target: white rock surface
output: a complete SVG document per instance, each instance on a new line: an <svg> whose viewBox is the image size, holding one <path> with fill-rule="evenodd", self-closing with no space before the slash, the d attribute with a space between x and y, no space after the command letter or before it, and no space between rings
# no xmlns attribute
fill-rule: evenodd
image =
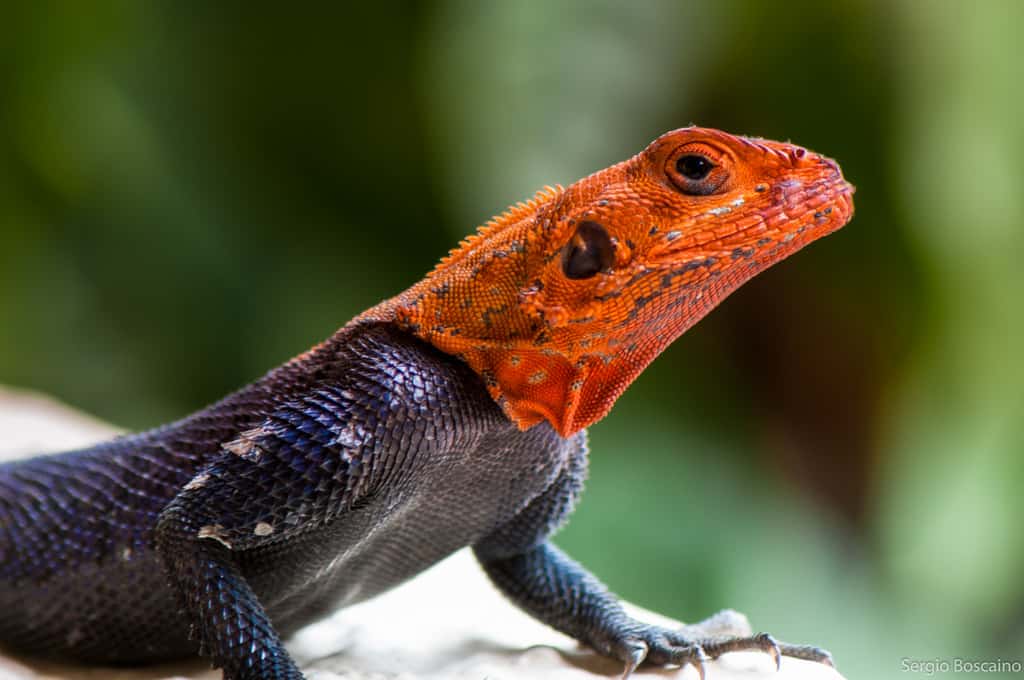
<svg viewBox="0 0 1024 680"><path fill-rule="evenodd" d="M589 680L618 677L622 669L620 663L602 658L518 611L493 588L467 551L461 551L403 586L373 600L342 611L298 633L288 646L311 680L507 680L527 678L542 680ZM0 460L85 445L116 433L115 429L73 411L45 397L0 388ZM0 680L155 680L165 678L201 680L219 680L220 673L206 669L201 661L140 669L73 667L0 654ZM835 670L820 664L784 658L778 674L767 655L745 651L726 655L708 666L706 680L844 680ZM671 678L697 680L697 672L691 667L683 669L642 669L633 678ZM635 607L633 613L642 618L679 625Z"/></svg>

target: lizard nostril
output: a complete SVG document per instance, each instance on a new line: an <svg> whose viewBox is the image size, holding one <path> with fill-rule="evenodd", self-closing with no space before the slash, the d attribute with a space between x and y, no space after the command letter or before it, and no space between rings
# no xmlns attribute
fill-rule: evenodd
<svg viewBox="0 0 1024 680"><path fill-rule="evenodd" d="M815 160L815 154L809 154L806 148L793 145L788 145L784 152L784 157L788 160L790 167L795 168L802 167Z"/></svg>

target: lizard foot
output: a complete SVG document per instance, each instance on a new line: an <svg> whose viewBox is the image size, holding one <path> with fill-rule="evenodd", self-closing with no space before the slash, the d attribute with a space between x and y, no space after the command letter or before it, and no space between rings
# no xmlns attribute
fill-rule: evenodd
<svg viewBox="0 0 1024 680"><path fill-rule="evenodd" d="M673 665L684 667L690 663L694 666L702 680L705 678L705 666L708 660L716 659L726 653L738 651L763 651L771 656L777 669L781 666L781 657L786 656L833 665L831 655L826 651L816 647L780 643L767 633L749 634L749 630L740 634L721 634L722 629L736 629L731 626L721 626L720 614L705 622L677 629L673 629L636 622L624 635L611 646L612 653L626 663L621 680L626 680L643 663L660 666ZM714 630L715 634L694 636L695 631L708 632ZM704 623L712 623L716 625L704 627Z"/></svg>

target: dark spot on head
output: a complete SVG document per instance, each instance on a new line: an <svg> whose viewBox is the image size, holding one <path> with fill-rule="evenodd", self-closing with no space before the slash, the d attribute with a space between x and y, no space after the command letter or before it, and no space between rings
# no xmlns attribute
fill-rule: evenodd
<svg viewBox="0 0 1024 680"><path fill-rule="evenodd" d="M634 304L636 309L641 309L658 297L658 293L654 293L644 296L638 296L635 300Z"/></svg>
<svg viewBox="0 0 1024 680"><path fill-rule="evenodd" d="M492 317L501 317L507 309L507 305L502 305L497 307L489 307L485 309L481 316L481 318L484 323L486 328L491 329L494 323Z"/></svg>
<svg viewBox="0 0 1024 680"><path fill-rule="evenodd" d="M688 295L681 295L672 298L665 306L665 312L668 313L672 312L680 307L685 306L688 300Z"/></svg>
<svg viewBox="0 0 1024 680"><path fill-rule="evenodd" d="M759 193L762 193L768 190L768 186L765 184L759 184L755 186L755 191Z"/></svg>
<svg viewBox="0 0 1024 680"><path fill-rule="evenodd" d="M625 289L643 279L647 277L650 272L646 269L642 269L631 276L631 278L623 284L622 288Z"/></svg>
<svg viewBox="0 0 1024 680"><path fill-rule="evenodd" d="M635 298L633 307L625 318L619 324L620 327L626 326L630 322L634 320L642 309L651 302L659 297L659 293L657 292L648 295L643 295Z"/></svg>
<svg viewBox="0 0 1024 680"><path fill-rule="evenodd" d="M602 302L616 298L622 296L622 289L618 290L615 290L605 294L595 296L594 300Z"/></svg>

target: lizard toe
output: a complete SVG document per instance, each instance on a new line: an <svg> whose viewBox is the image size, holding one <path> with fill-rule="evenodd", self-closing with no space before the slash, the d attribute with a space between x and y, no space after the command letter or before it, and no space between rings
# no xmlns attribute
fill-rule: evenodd
<svg viewBox="0 0 1024 680"><path fill-rule="evenodd" d="M705 650L712 658L716 658L728 652L758 650L769 654L772 658L777 671L780 667L782 653L779 645L772 636L766 633L759 633L753 636L724 638L705 641L703 643Z"/></svg>
<svg viewBox="0 0 1024 680"><path fill-rule="evenodd" d="M780 642L778 645L781 655L793 658L806 660L821 663L831 667L835 666L831 653L824 649L818 647L807 645L794 645Z"/></svg>

